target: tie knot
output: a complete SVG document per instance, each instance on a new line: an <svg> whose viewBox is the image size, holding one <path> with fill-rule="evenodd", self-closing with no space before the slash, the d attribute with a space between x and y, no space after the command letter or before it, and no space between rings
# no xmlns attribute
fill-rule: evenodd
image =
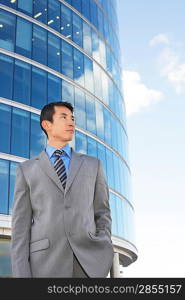
<svg viewBox="0 0 185 300"><path fill-rule="evenodd" d="M66 151L62 150L56 150L54 153L54 155L57 157L59 157Z"/></svg>

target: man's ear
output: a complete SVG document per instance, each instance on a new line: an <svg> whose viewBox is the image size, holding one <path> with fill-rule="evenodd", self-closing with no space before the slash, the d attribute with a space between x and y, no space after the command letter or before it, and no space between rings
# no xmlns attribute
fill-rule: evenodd
<svg viewBox="0 0 185 300"><path fill-rule="evenodd" d="M41 123L43 128L44 128L47 132L49 128L50 130L51 125L51 122L47 120L43 120L42 123Z"/></svg>

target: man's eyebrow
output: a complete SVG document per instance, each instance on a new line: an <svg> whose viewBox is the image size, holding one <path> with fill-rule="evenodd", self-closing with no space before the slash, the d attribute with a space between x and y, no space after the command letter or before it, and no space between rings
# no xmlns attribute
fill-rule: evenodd
<svg viewBox="0 0 185 300"><path fill-rule="evenodd" d="M67 116L69 114L64 113L60 113L60 115L64 115ZM74 118L74 116L72 115L70 116Z"/></svg>

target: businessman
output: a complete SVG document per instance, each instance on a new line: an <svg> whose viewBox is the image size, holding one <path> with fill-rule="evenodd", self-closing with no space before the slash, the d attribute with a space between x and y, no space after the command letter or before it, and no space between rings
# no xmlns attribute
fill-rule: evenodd
<svg viewBox="0 0 185 300"><path fill-rule="evenodd" d="M20 164L17 168L12 217L12 230L11 251L12 271L13 277L59 277L80 278L106 277L111 268L113 260L113 247L111 237L111 220L109 202L109 192L101 161L97 158L76 152L68 143L72 140L75 129L74 110L72 105L67 102L53 102L43 107L40 117L40 126L47 136L47 147L39 155Z"/></svg>

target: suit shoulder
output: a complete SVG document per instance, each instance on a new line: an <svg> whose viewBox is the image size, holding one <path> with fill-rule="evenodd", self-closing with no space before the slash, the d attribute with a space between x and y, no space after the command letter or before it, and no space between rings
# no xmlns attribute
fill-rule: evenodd
<svg viewBox="0 0 185 300"><path fill-rule="evenodd" d="M34 158L28 159L23 162L22 162L19 164L22 169L25 170L23 169L28 169L30 167L35 163L36 159L36 157Z"/></svg>
<svg viewBox="0 0 185 300"><path fill-rule="evenodd" d="M97 164L99 163L99 159L95 157L84 154L83 155L84 159L89 162Z"/></svg>

